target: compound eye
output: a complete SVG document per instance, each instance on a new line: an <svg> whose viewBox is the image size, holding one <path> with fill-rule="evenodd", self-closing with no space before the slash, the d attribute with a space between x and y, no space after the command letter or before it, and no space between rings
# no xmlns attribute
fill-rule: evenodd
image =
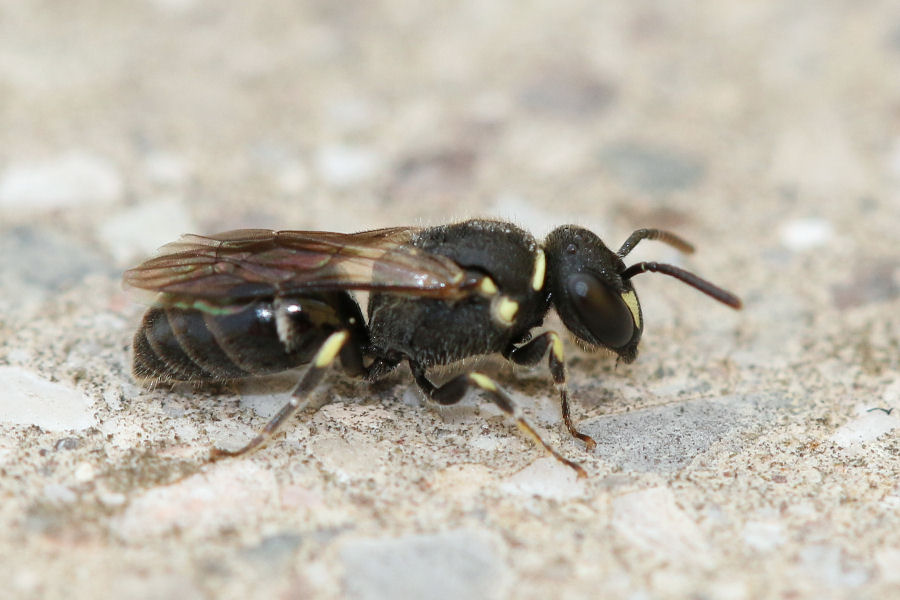
<svg viewBox="0 0 900 600"><path fill-rule="evenodd" d="M580 323L602 344L611 348L621 348L630 342L634 334L635 326L632 314L620 294L590 274L578 273L567 277L567 291Z"/></svg>

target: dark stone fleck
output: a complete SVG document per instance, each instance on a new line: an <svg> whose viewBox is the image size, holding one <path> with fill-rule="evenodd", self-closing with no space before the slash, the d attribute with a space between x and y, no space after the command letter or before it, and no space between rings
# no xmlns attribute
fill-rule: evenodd
<svg viewBox="0 0 900 600"><path fill-rule="evenodd" d="M55 231L40 228L24 227L16 227L0 233L0 279L10 290L22 286L50 291L58 291L79 283L88 274L100 272L116 273L114 269L102 255L90 249L84 247L82 243Z"/></svg>
<svg viewBox="0 0 900 600"><path fill-rule="evenodd" d="M340 553L344 569L344 581L347 598L370 600L386 598L397 600L428 598L434 600L464 598L471 599L492 598L497 596L496 585L502 563L486 541L465 532L448 532L434 535L417 535L391 539L358 540L347 544Z"/></svg>
<svg viewBox="0 0 900 600"><path fill-rule="evenodd" d="M786 402L776 397L757 395L753 396L729 396L685 402L592 419L579 425L579 429L597 440L596 454L628 471L671 473L683 469L697 456L722 439L736 439L741 431L771 420L775 413L774 409Z"/></svg>
<svg viewBox="0 0 900 600"><path fill-rule="evenodd" d="M386 197L394 199L414 199L418 201L437 198L456 196L471 185L474 181L478 157L475 151L465 148L454 148L407 157L393 169L393 178L386 191Z"/></svg>
<svg viewBox="0 0 900 600"><path fill-rule="evenodd" d="M891 300L900 296L900 287L897 282L896 272L900 267L900 261L894 260L864 260L857 263L857 269L848 283L832 286L832 296L835 306L840 309L850 308L876 302Z"/></svg>
<svg viewBox="0 0 900 600"><path fill-rule="evenodd" d="M76 449L80 446L81 442L78 438L68 437L58 440L54 447L56 451L67 450L72 450Z"/></svg>
<svg viewBox="0 0 900 600"><path fill-rule="evenodd" d="M887 37L887 43L889 48L894 51L900 52L900 23L897 23L892 29L889 33Z"/></svg>
<svg viewBox="0 0 900 600"><path fill-rule="evenodd" d="M643 192L654 193L665 193L687 189L696 185L705 176L705 166L700 159L674 150L650 146L633 142L623 142L609 146L601 152L600 157L604 167L610 170L623 183Z"/></svg>
<svg viewBox="0 0 900 600"><path fill-rule="evenodd" d="M243 556L249 559L270 565L275 566L288 560L301 544L302 538L300 535L292 533L282 533L265 538L258 544L252 547L247 548L242 551Z"/></svg>
<svg viewBox="0 0 900 600"><path fill-rule="evenodd" d="M533 111L564 117L581 117L601 112L611 104L615 97L615 89L611 83L587 75L560 73L554 72L527 86L519 94L519 102L526 108Z"/></svg>

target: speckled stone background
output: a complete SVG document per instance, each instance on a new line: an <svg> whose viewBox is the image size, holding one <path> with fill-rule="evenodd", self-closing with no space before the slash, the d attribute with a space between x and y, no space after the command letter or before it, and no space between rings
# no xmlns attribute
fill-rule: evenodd
<svg viewBox="0 0 900 600"><path fill-rule="evenodd" d="M891 0L856 2L598 2L232 1L176 0L46 2L19 0L0 3L0 596L27 598L710 598L900 598L900 94L900 4ZM297 373L217 391L141 389L130 378L130 339L143 308L120 289L120 272L180 233L256 227L356 230L390 225L438 223L474 215L507 217L541 235L567 221L590 227L615 246L638 226L670 227L699 246L690 258L650 241L629 259L674 261L740 293L747 308L735 313L666 277L646 275L636 280L647 320L641 355L632 366L567 346L575 420L601 442L592 454L564 433L546 367L522 370L487 364L552 444L587 469L590 478L578 481L477 395L441 412L424 404L405 370L374 387L334 375L321 392L333 401L315 415L302 415L268 448L247 458L206 465L208 448L242 444L285 401Z"/></svg>

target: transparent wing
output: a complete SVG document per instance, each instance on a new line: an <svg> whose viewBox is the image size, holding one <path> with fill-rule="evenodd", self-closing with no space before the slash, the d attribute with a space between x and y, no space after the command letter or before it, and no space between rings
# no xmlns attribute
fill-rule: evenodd
<svg viewBox="0 0 900 600"><path fill-rule="evenodd" d="M466 280L465 271L448 258L422 251L407 245L417 228L399 227L350 234L312 231L276 231L260 229L235 230L209 236L187 235L161 248L156 255L124 274L125 286L161 293L173 299L227 301L277 295L289 295L307 291L348 290L388 291L454 300L467 294L475 282Z"/></svg>

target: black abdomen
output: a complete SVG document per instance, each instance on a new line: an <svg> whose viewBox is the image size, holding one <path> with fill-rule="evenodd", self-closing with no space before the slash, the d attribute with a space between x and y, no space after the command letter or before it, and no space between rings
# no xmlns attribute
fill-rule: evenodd
<svg viewBox="0 0 900 600"><path fill-rule="evenodd" d="M294 368L308 362L328 335L341 327L342 321L334 304L323 298L306 298L290 302L288 311L283 303L279 306L271 300L260 300L234 312L218 314L192 309L165 307L150 308L145 314L133 342L133 373L137 378L167 381L206 381L225 380L273 373ZM279 324L276 319L276 310L286 311Z"/></svg>

